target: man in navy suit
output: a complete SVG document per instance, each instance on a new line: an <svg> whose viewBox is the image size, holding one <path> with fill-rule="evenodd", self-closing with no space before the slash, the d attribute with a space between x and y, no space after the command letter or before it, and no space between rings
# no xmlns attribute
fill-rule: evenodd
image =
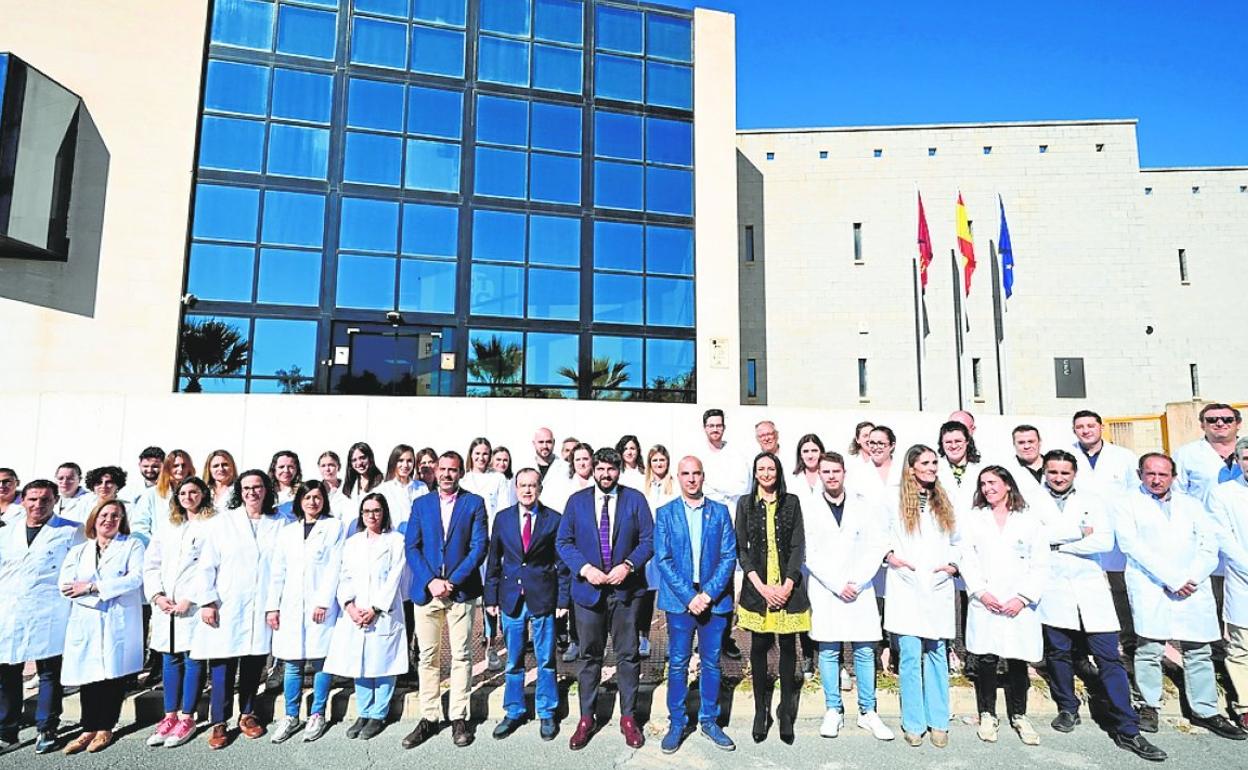
<svg viewBox="0 0 1248 770"><path fill-rule="evenodd" d="M483 592L480 568L486 555L487 521L483 498L459 488L464 459L452 450L439 457L436 469L437 494L422 495L413 504L405 535L405 554L411 578L410 596L415 606L415 630L420 648L419 671L419 697L421 718L414 730L403 740L404 749L418 746L438 731L441 721L439 661L443 628L448 630L451 664L448 714L456 747L471 745L474 736L468 724L471 683L471 659L472 617L475 601Z"/></svg>
<svg viewBox="0 0 1248 770"><path fill-rule="evenodd" d="M568 500L560 524L557 541L559 554L572 574L571 596L576 605L575 620L580 642L578 685L581 717L569 745L573 751L586 746L595 728L595 709L608 632L617 658L620 704L620 728L630 748L640 748L645 741L634 717L640 669L638 650L637 614L641 597L647 589L643 568L653 552L653 517L643 494L618 484L622 463L621 455L612 448L603 448L594 453L594 486L575 493Z"/></svg>
<svg viewBox="0 0 1248 770"><path fill-rule="evenodd" d="M561 517L559 513L539 502L541 475L535 468L524 468L515 475L517 504L496 514L488 551L484 601L487 613L494 616L502 615L502 629L507 651L504 702L506 713L493 732L494 739L504 739L517 729L526 716L524 692L526 633L526 623L531 625L534 650L538 666L535 702L542 740L551 740L559 733L555 714L558 704L555 637L555 618L566 616L569 599L568 570L558 556L556 538Z"/></svg>

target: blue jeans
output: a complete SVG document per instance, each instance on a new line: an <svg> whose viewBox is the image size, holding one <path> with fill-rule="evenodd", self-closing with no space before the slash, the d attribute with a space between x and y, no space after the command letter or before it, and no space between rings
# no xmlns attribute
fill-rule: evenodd
<svg viewBox="0 0 1248 770"><path fill-rule="evenodd" d="M56 731L59 724L62 708L63 688L60 682L62 656L56 656L36 661L38 677L38 691L36 711L36 726L39 731ZM0 665L0 734L15 735L19 729L23 708L23 663L8 665Z"/></svg>
<svg viewBox="0 0 1248 770"><path fill-rule="evenodd" d="M385 720L388 713L396 679L395 675L383 677L360 677L355 680L355 691L358 716L365 719Z"/></svg>
<svg viewBox="0 0 1248 770"><path fill-rule="evenodd" d="M1183 676L1187 699L1192 711L1197 717L1206 718L1219 714L1218 697L1210 643L1179 642L1183 665ZM1162 660L1166 642L1139 637L1135 655L1135 678L1145 705L1158 709L1162 701Z"/></svg>
<svg viewBox="0 0 1248 770"><path fill-rule="evenodd" d="M164 708L166 715L180 710L183 714L196 714L196 706L205 683L206 672L203 661L191 659L187 652L162 653L162 673Z"/></svg>
<svg viewBox="0 0 1248 770"><path fill-rule="evenodd" d="M949 676L945 641L901 635L899 639L900 657L899 665L902 726L905 732L915 735L921 735L929 729L945 731L949 730Z"/></svg>
<svg viewBox="0 0 1248 770"><path fill-rule="evenodd" d="M1050 689L1054 699L1061 711L1078 714L1080 703L1074 689L1074 673L1072 650L1077 639L1084 638L1097 666L1099 681L1118 734L1129 736L1138 734L1138 715L1132 705L1128 678L1119 654L1119 636L1118 632L1093 633L1043 626L1046 643L1046 662L1050 670Z"/></svg>
<svg viewBox="0 0 1248 770"><path fill-rule="evenodd" d="M691 656L693 636L697 634L701 667L699 686L700 706L698 716L699 724L716 723L720 715L719 700L721 677L721 653L724 630L728 625L730 616L707 612L695 617L687 612L677 613L667 612L669 665L667 702L670 723L673 728L683 729L687 725L686 701L688 693L688 669Z"/></svg>
<svg viewBox="0 0 1248 770"><path fill-rule="evenodd" d="M267 655L249 655L235 658L213 659L207 661L211 681L210 704L210 721L214 724L227 722L231 718L235 691L235 678L237 674L237 692L239 712L245 715L254 713L255 700L260 687Z"/></svg>
<svg viewBox="0 0 1248 770"><path fill-rule="evenodd" d="M526 713L524 693L526 624L531 625L531 632L538 669L535 696L536 713L539 719L554 718L558 705L557 677L555 655L555 613L539 616L533 616L523 601L518 615L512 616L500 611L502 634L507 653L504 693L504 705L507 717L514 720L523 719Z"/></svg>
<svg viewBox="0 0 1248 770"><path fill-rule="evenodd" d="M875 686L875 642L852 642L855 675L857 680L857 698L860 714L874 711L876 707ZM839 670L842 642L818 642L818 663L825 699L825 708L843 711L843 704L839 684Z"/></svg>
<svg viewBox="0 0 1248 770"><path fill-rule="evenodd" d="M284 661L284 692L285 712L288 717L298 718L302 699L302 673L304 661ZM308 715L318 714L325 716L332 675L323 672L324 658L307 660L315 672L313 680L313 701Z"/></svg>

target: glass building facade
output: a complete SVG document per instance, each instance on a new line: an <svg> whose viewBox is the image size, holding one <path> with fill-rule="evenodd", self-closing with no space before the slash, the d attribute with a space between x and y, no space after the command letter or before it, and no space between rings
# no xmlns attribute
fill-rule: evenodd
<svg viewBox="0 0 1248 770"><path fill-rule="evenodd" d="M693 18L685 11L635 3L568 0L214 0L205 70L189 250L176 388L191 391L508 396L693 401L695 392L693 93Z"/></svg>

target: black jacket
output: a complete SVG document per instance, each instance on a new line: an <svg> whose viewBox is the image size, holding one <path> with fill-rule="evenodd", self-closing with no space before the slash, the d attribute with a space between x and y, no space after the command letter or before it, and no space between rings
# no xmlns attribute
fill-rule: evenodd
<svg viewBox="0 0 1248 770"><path fill-rule="evenodd" d="M741 607L756 613L766 613L766 602L747 576L754 571L766 583L767 565L766 510L756 497L751 495L738 498L735 525L738 547L738 562L746 578L743 583L739 603ZM776 543L781 569L781 583L786 578L791 578L795 585L785 609L792 614L810 609L805 578L802 572L805 553L804 527L799 499L794 495L786 492L778 501L776 513Z"/></svg>

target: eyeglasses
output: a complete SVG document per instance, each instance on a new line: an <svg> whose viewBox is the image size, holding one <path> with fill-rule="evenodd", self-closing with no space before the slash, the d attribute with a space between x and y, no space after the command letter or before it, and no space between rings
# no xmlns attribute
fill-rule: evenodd
<svg viewBox="0 0 1248 770"><path fill-rule="evenodd" d="M16 479L10 478L0 478L0 485L14 485L17 483Z"/></svg>
<svg viewBox="0 0 1248 770"><path fill-rule="evenodd" d="M876 447L885 447L890 446L889 442L883 441L869 441L865 443L867 446Z"/></svg>
<svg viewBox="0 0 1248 770"><path fill-rule="evenodd" d="M1204 418L1204 423L1211 425L1220 423L1224 425L1229 425L1233 424L1238 420L1233 416L1210 416Z"/></svg>

